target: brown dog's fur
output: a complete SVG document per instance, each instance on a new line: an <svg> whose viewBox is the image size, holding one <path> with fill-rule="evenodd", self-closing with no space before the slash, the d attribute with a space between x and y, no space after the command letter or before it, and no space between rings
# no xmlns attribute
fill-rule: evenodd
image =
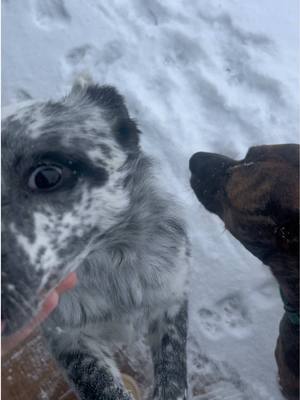
<svg viewBox="0 0 300 400"><path fill-rule="evenodd" d="M299 145L292 144L253 147L248 152L244 160L238 161L216 154L199 152L193 155L190 161L191 179L191 185L200 202L210 211L218 215L224 222L227 229L253 254L270 267L280 286L285 305L285 312L280 324L280 331L275 353L278 366L280 384L284 395L289 399L298 399L299 393L299 325L296 320L299 316Z"/></svg>

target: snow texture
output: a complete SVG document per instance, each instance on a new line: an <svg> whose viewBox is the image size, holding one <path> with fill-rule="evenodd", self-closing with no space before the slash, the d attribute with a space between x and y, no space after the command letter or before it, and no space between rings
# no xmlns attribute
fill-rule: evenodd
<svg viewBox="0 0 300 400"><path fill-rule="evenodd" d="M193 262L190 280L190 335L188 347L190 391L190 398L196 400L272 400L282 400L277 385L274 351L282 309L277 286L268 269L264 266L226 232L220 220L203 209L189 188L188 159L196 150L218 152L239 159L244 157L249 146L262 144L298 142L299 40L298 30L299 6L297 0L208 1L170 0L25 0L19 1L7 0L2 3L3 23L2 105L28 99L59 97L68 91L75 77L83 71L88 71L96 82L115 85L125 97L131 114L138 121L142 132L142 145L145 151L161 162L157 170L162 185L179 198L184 207L193 247Z"/></svg>

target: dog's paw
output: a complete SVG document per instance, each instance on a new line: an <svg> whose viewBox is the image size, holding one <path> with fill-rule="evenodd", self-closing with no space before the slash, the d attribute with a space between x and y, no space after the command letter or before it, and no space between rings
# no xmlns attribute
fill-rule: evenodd
<svg viewBox="0 0 300 400"><path fill-rule="evenodd" d="M152 400L188 400L188 389L183 387L179 388L174 385L168 385L167 382L161 383L161 386L156 388L153 395Z"/></svg>
<svg viewBox="0 0 300 400"><path fill-rule="evenodd" d="M165 396L164 395L160 396L155 396L151 399L154 400L175 400L173 399L178 400L188 400L188 399L187 395L174 397L173 395L169 396Z"/></svg>

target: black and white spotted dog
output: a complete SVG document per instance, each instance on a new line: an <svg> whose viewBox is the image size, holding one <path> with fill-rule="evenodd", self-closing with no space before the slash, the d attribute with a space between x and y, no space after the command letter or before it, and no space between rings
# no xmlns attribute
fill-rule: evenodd
<svg viewBox="0 0 300 400"><path fill-rule="evenodd" d="M76 288L62 295L58 307L45 324L44 329L53 352L82 400L128 400L132 397L124 388L110 351L110 344L135 340L144 333L143 325L149 338L153 359L155 380L154 399L169 400L187 399L186 364L187 305L185 287L188 264L188 243L183 223L178 216L178 210L172 199L157 189L151 171L151 162L143 154L139 147L139 132L134 121L130 118L122 97L111 87L102 87L92 84L84 86L76 84L68 96L58 102L36 102L4 111L2 127L2 310L5 323L4 335L10 335L32 317L47 293L70 271L76 269L79 283Z"/></svg>

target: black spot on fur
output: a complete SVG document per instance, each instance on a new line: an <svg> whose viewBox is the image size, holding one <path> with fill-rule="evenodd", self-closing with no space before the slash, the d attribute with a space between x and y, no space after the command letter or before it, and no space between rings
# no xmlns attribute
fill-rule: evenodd
<svg viewBox="0 0 300 400"><path fill-rule="evenodd" d="M116 125L115 128L115 132L117 141L126 149L137 149L139 141L139 131L136 124L133 120L129 119L125 119L123 120L119 120Z"/></svg>

